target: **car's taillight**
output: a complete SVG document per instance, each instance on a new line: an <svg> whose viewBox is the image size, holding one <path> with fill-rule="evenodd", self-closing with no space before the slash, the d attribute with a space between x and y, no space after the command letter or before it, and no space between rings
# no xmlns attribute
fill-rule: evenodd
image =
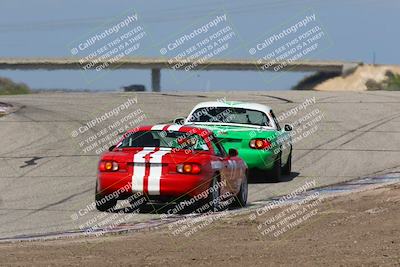
<svg viewBox="0 0 400 267"><path fill-rule="evenodd" d="M254 149L268 149L271 145L271 143L266 139L252 139L249 144L250 147Z"/></svg>
<svg viewBox="0 0 400 267"><path fill-rule="evenodd" d="M186 163L182 164L178 164L176 167L176 171L179 173L185 173L196 174L200 173L201 170L200 165L196 164L189 163Z"/></svg>
<svg viewBox="0 0 400 267"><path fill-rule="evenodd" d="M119 166L117 162L111 161L101 161L99 164L99 170L105 172L110 172L117 171L119 170Z"/></svg>

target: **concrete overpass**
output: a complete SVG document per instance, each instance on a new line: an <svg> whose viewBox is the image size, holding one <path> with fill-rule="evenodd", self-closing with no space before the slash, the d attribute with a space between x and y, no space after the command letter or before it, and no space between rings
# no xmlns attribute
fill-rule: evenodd
<svg viewBox="0 0 400 267"><path fill-rule="evenodd" d="M96 65L87 70L95 70L95 67L106 64L108 69L151 69L152 90L158 93L161 89L161 69L174 69L174 66L181 65L177 70L185 70L185 66L190 66L190 71L201 70L222 70L245 71L278 71L317 72L344 73L357 67L363 63L359 62L333 61L294 61L290 62L271 60L265 61L238 59L213 59L201 61L197 59L185 59L177 60L165 58L150 58L124 57L112 63L109 59L100 60L92 59L90 61L96 61ZM84 63L80 62L81 58L0 58L0 69L9 70L84 70L84 66L90 62L88 60Z"/></svg>

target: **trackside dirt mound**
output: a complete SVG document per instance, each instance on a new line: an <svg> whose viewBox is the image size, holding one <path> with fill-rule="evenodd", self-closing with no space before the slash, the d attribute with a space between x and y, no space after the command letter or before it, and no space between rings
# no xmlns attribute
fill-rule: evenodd
<svg viewBox="0 0 400 267"><path fill-rule="evenodd" d="M305 78L297 85L292 89L307 90L330 91L355 91L378 90L400 90L399 86L392 86L391 83L394 78L396 82L400 77L400 66L385 66L363 65L358 67L354 72L342 76L338 75L330 74L317 73Z"/></svg>

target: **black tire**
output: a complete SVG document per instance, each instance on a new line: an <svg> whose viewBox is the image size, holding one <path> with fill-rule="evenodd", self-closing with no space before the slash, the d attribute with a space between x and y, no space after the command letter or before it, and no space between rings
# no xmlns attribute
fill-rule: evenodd
<svg viewBox="0 0 400 267"><path fill-rule="evenodd" d="M117 203L117 199L114 199L111 195L107 201L106 197L100 194L97 189L98 187L96 181L95 197L96 209L99 211L107 211L114 208L115 207Z"/></svg>
<svg viewBox="0 0 400 267"><path fill-rule="evenodd" d="M272 169L270 173L271 179L271 181L276 182L280 182L282 181L281 177L282 179L281 173L282 169L281 153L279 153L276 158L274 162L274 164Z"/></svg>
<svg viewBox="0 0 400 267"><path fill-rule="evenodd" d="M248 177L247 173L246 173L241 185L240 190L238 193L234 198L233 202L232 203L232 207L237 208L241 208L246 206L247 205L248 189Z"/></svg>
<svg viewBox="0 0 400 267"><path fill-rule="evenodd" d="M287 163L283 166L282 170L282 174L286 175L290 175L291 174L292 164L291 165L292 157L292 150L291 148L288 158Z"/></svg>
<svg viewBox="0 0 400 267"><path fill-rule="evenodd" d="M138 210L140 211L144 210L148 202L148 199L144 196L146 195L141 195L138 199L134 199L133 196L130 197L129 202L131 206L130 208L134 210Z"/></svg>
<svg viewBox="0 0 400 267"><path fill-rule="evenodd" d="M219 211L220 207L220 188L218 185L220 177L218 174L216 176L215 174L210 185L209 192L206 202L209 206L209 211L215 212ZM213 189L216 188L216 190Z"/></svg>

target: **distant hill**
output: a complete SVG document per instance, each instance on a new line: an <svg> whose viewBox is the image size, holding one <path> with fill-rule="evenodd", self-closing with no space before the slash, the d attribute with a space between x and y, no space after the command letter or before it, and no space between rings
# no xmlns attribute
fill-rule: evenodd
<svg viewBox="0 0 400 267"><path fill-rule="evenodd" d="M26 85L22 83L16 83L11 80L12 79L4 78L0 77L0 95L8 95L23 94L27 94L31 93L31 92L30 88Z"/></svg>
<svg viewBox="0 0 400 267"><path fill-rule="evenodd" d="M300 81L293 89L298 90L307 90L330 91L356 91L379 90L400 90L400 66L392 65L363 65L358 67L352 72L344 75L317 73L307 77Z"/></svg>

